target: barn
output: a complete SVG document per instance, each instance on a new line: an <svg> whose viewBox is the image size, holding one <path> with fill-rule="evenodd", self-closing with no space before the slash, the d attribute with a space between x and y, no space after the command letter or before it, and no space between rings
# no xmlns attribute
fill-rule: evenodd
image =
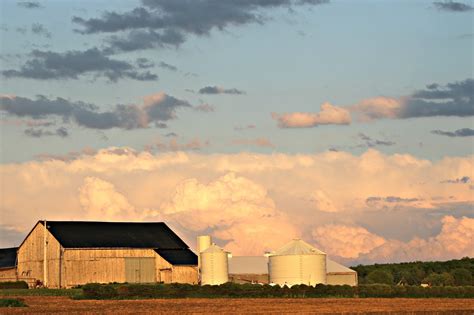
<svg viewBox="0 0 474 315"><path fill-rule="evenodd" d="M194 284L198 282L197 257L189 248L166 224L161 222L148 223L69 221L39 221L33 228L19 247L17 251L16 266L18 279L31 279L35 282L40 281L44 286L52 288L67 288L88 283L110 283L114 282L143 283L161 282L168 283L187 283Z"/></svg>

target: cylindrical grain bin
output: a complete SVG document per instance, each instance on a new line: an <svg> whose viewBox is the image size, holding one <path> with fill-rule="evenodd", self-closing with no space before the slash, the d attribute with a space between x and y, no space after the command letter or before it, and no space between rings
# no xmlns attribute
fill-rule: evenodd
<svg viewBox="0 0 474 315"><path fill-rule="evenodd" d="M213 244L204 251L200 253L201 269L201 285L217 285L222 284L228 282L228 263L227 252L226 252L215 244Z"/></svg>
<svg viewBox="0 0 474 315"><path fill-rule="evenodd" d="M290 286L300 284L314 286L319 283L326 284L326 254L307 243L299 239L295 239L290 242L269 256L269 277L270 283L274 283L282 286L285 285Z"/></svg>
<svg viewBox="0 0 474 315"><path fill-rule="evenodd" d="M212 240L210 235L203 235L197 237L197 244L198 264L198 269L200 273L201 266L201 262L200 253L208 248L211 244Z"/></svg>

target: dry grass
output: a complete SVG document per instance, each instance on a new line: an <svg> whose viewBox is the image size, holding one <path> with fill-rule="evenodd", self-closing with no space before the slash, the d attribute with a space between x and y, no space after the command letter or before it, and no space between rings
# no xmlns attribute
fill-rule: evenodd
<svg viewBox="0 0 474 315"><path fill-rule="evenodd" d="M184 299L126 300L72 300L67 297L25 296L21 297L29 307L10 309L0 308L0 314L43 313L57 313L78 314L91 313L140 314L148 313L161 314L227 314L231 313L238 314L319 314L324 313L329 314L380 313L387 312L394 314L474 314L474 299L404 299L400 298L382 299L369 298L361 299L276 299Z"/></svg>

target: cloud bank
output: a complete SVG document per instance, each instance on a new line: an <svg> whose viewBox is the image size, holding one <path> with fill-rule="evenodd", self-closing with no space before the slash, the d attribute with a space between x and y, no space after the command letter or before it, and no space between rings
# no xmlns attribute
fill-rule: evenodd
<svg viewBox="0 0 474 315"><path fill-rule="evenodd" d="M456 258L472 254L473 221L472 214L473 196L468 184L448 185L441 181L472 176L474 157L447 157L438 161L430 161L403 154L385 155L372 149L359 156L343 152L327 152L319 154L199 154L195 152L164 152L157 154L125 148L112 147L107 149L79 152L64 158L51 156L46 160L0 165L0 176L7 185L2 185L0 204L2 224L26 233L39 217L54 220L117 220L166 221L193 246L196 234L211 233L218 243L237 255L260 255L267 250L274 250L293 237L301 237L319 247L335 258L347 263ZM395 221L405 229L386 229L386 221ZM16 236L12 245L17 245L22 240Z"/></svg>

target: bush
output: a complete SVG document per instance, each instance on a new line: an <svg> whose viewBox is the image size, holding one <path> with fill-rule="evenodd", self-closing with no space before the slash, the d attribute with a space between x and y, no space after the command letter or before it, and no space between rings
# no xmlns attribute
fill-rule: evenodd
<svg viewBox="0 0 474 315"><path fill-rule="evenodd" d="M0 298L0 307L25 307L27 306L24 302L23 300L19 299L6 298L2 298L1 300Z"/></svg>
<svg viewBox="0 0 474 315"><path fill-rule="evenodd" d="M87 284L82 287L83 292L83 296L86 298L95 299L109 299L114 298L118 296L118 293L116 289L111 285L106 285L94 283L90 283L92 284Z"/></svg>
<svg viewBox="0 0 474 315"><path fill-rule="evenodd" d="M0 282L0 289L28 289L28 285L27 282L23 281L10 281L8 282Z"/></svg>

